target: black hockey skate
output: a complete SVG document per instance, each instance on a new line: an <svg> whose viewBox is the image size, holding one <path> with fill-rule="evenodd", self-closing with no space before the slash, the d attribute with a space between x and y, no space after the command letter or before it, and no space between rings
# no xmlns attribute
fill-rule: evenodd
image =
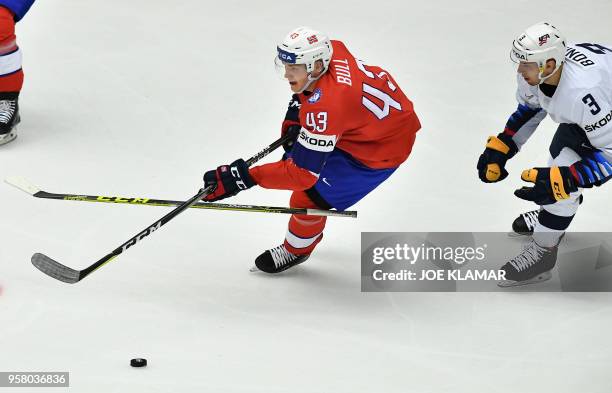
<svg viewBox="0 0 612 393"><path fill-rule="evenodd" d="M256 258L254 267L250 271L255 271L259 270L268 273L278 273L304 262L309 258L310 254L302 255L298 255L290 253L283 244L273 248L274 249L267 250Z"/></svg>
<svg viewBox="0 0 612 393"><path fill-rule="evenodd" d="M516 218L512 224L512 229L514 231L509 234L511 236L531 236L538 222L538 217L540 209L529 211L521 214Z"/></svg>
<svg viewBox="0 0 612 393"><path fill-rule="evenodd" d="M541 209L537 209L523 213L516 218L512 224L512 228L513 232L509 233L509 236L513 237L524 236L529 236L533 235L535 227L538 222L538 216ZM579 199L579 203L582 204L583 200L583 195L580 195Z"/></svg>
<svg viewBox="0 0 612 393"><path fill-rule="evenodd" d="M549 248L540 246L532 239L523 249L520 254L502 266L501 270L505 271L505 280L498 282L498 286L503 287L510 287L541 282L549 280L552 276L551 271L554 267L556 262L558 246Z"/></svg>
<svg viewBox="0 0 612 393"><path fill-rule="evenodd" d="M0 94L0 145L2 145L10 142L16 138L16 126L20 121L18 102L18 92L5 92Z"/></svg>

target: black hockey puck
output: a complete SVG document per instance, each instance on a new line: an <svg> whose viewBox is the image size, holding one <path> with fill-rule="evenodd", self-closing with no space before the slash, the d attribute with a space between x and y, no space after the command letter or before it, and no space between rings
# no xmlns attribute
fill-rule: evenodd
<svg viewBox="0 0 612 393"><path fill-rule="evenodd" d="M143 367L147 366L147 360L143 358L134 358L136 359L131 359L130 364L133 367Z"/></svg>

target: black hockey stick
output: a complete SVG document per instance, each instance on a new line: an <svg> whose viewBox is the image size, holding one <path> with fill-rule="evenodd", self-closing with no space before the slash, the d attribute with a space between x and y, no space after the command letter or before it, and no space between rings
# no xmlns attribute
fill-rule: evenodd
<svg viewBox="0 0 612 393"><path fill-rule="evenodd" d="M150 198L118 197L110 197L99 195L88 195L76 194L54 193L43 191L23 178L19 177L7 177L5 182L37 198L61 200L130 205L149 206L179 206L184 201L167 200ZM346 217L357 218L357 211L340 211L316 209L296 208L234 204L230 204L199 202L191 206L191 208L216 210L252 212L285 214L302 214L323 216Z"/></svg>
<svg viewBox="0 0 612 393"><path fill-rule="evenodd" d="M150 234L155 231L207 195L213 191L213 185L199 190L198 193L149 226L105 256L88 267L82 270L76 270L66 266L47 256L41 253L36 253L32 256L31 261L33 265L44 273L56 279L64 282L73 284L78 282L96 270L112 260ZM246 161L249 167L282 145L283 143L291 138L295 137L294 133L288 133L280 138Z"/></svg>

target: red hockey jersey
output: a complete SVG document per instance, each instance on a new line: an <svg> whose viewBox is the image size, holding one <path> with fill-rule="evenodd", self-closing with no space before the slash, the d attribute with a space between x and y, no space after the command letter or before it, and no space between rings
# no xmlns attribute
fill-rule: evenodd
<svg viewBox="0 0 612 393"><path fill-rule="evenodd" d="M329 69L316 83L310 94L299 94L300 106L299 116L302 129L288 160L252 168L250 172L254 180L262 187L269 188L299 190L306 189L314 185L328 155L335 149L340 149L371 169L394 168L406 160L410 153L415 139L415 135L421 126L412 104L389 73L377 66L367 65L355 58L340 41L332 41L333 54Z"/></svg>

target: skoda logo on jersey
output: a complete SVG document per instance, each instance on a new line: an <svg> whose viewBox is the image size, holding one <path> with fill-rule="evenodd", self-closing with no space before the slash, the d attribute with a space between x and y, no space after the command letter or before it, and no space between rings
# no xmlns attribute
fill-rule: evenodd
<svg viewBox="0 0 612 393"><path fill-rule="evenodd" d="M278 58L282 61L286 63L295 64L296 60L296 55L292 53L283 50L279 47L277 47L278 54Z"/></svg>
<svg viewBox="0 0 612 393"><path fill-rule="evenodd" d="M591 124L588 124L584 126L584 130L587 132L591 132L596 130L597 129L604 127L611 121L612 121L612 111L609 113L604 117L595 123Z"/></svg>
<svg viewBox="0 0 612 393"><path fill-rule="evenodd" d="M320 88L315 88L315 89L308 100L309 103L313 104L319 101L322 96L322 92Z"/></svg>

